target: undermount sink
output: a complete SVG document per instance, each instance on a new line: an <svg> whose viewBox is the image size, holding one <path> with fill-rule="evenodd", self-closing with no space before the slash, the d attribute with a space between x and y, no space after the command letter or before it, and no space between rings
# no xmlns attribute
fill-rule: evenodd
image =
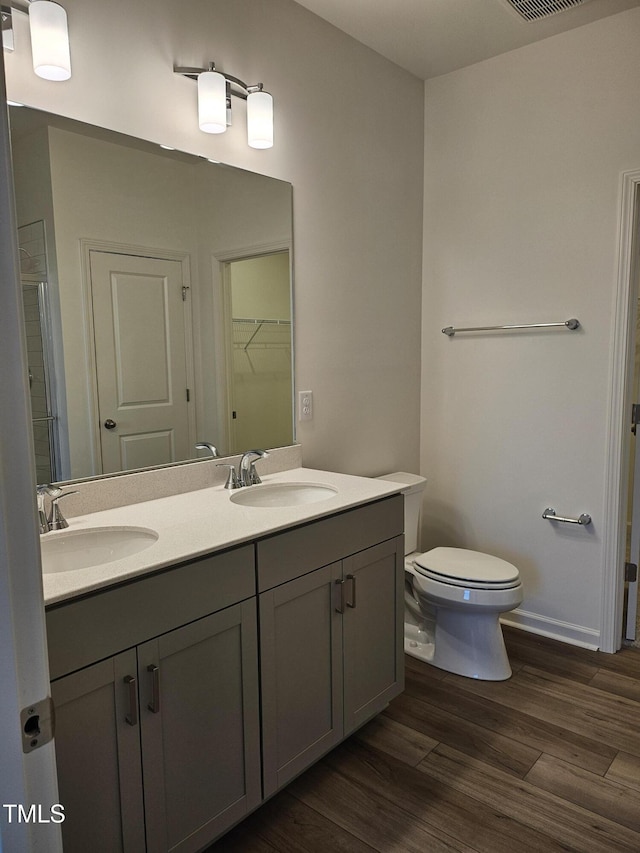
<svg viewBox="0 0 640 853"><path fill-rule="evenodd" d="M272 484L263 484L246 487L232 493L230 498L231 502L244 506L257 507L290 507L313 503L329 499L335 496L338 491L335 487L322 484L304 483L276 483Z"/></svg>
<svg viewBox="0 0 640 853"><path fill-rule="evenodd" d="M139 552L151 546L158 538L157 532L148 528L126 527L106 527L77 530L68 530L46 534L40 538L43 572L47 574L72 571L108 563Z"/></svg>

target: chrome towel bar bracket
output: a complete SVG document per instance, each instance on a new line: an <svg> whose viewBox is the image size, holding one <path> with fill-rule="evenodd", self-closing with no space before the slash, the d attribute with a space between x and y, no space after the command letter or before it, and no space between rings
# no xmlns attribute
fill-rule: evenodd
<svg viewBox="0 0 640 853"><path fill-rule="evenodd" d="M562 327L572 331L581 327L578 319L572 318L564 322L508 325L478 327L456 328L449 326L442 329L442 333L452 338L456 333L465 332L492 331L510 330L543 328Z"/></svg>
<svg viewBox="0 0 640 853"><path fill-rule="evenodd" d="M583 525L589 525L592 520L590 515L585 513L581 514L578 518L574 518L558 516L553 508L545 508L541 518L553 521L567 523Z"/></svg>

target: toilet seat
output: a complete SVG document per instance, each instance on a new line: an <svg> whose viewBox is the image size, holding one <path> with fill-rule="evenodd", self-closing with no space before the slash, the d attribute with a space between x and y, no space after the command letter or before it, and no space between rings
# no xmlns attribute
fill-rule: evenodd
<svg viewBox="0 0 640 853"><path fill-rule="evenodd" d="M497 557L480 552L461 548L438 547L415 557L412 562L417 575L448 585L473 589L496 590L512 589L520 585L519 572L515 566Z"/></svg>

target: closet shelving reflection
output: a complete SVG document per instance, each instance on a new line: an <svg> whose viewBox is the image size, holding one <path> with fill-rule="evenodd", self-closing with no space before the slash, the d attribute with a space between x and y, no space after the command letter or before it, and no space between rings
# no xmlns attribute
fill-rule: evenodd
<svg viewBox="0 0 640 853"><path fill-rule="evenodd" d="M232 318L233 327L233 346L239 348L246 352L250 348L260 347L264 348L290 347L291 343L290 336L291 321L283 319L249 318Z"/></svg>

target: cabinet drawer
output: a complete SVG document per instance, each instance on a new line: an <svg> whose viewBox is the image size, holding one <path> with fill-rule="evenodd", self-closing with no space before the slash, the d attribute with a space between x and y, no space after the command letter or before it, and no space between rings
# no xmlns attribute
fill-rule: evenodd
<svg viewBox="0 0 640 853"><path fill-rule="evenodd" d="M258 592L266 590L386 540L403 534L404 524L404 500L402 495L395 495L273 536L257 542L257 566Z"/></svg>
<svg viewBox="0 0 640 853"><path fill-rule="evenodd" d="M50 671L50 677L54 679L245 599L255 594L254 546L249 545L192 562L174 566L152 575L47 609L46 616Z"/></svg>

